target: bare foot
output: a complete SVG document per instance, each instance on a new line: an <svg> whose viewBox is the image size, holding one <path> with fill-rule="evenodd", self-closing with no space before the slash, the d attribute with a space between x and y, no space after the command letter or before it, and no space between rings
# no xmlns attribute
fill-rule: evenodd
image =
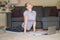
<svg viewBox="0 0 60 40"><path fill-rule="evenodd" d="M30 34L28 32L24 32L26 34Z"/></svg>

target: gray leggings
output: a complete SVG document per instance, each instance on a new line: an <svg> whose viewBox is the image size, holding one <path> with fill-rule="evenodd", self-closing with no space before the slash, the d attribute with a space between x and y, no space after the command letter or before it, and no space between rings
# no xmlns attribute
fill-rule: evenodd
<svg viewBox="0 0 60 40"><path fill-rule="evenodd" d="M34 20L28 20L27 25L27 30L30 30L33 24ZM23 21L22 26L24 29L24 23Z"/></svg>

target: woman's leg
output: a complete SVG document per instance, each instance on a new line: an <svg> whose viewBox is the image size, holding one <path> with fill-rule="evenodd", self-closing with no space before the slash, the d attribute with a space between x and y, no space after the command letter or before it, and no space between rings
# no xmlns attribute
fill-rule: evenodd
<svg viewBox="0 0 60 40"><path fill-rule="evenodd" d="M16 28L16 31L19 32L23 32L24 29L21 25L20 23Z"/></svg>

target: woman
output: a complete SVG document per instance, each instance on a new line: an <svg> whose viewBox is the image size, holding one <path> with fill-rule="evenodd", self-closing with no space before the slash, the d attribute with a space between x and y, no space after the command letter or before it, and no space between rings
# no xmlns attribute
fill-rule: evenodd
<svg viewBox="0 0 60 40"><path fill-rule="evenodd" d="M33 24L33 30L35 33L36 29L36 12L32 10L33 7L31 3L26 3L25 6L27 10L23 12L25 13L23 14L24 16L24 24L23 22L22 26L24 29L24 33L28 33L27 32L26 30L30 30Z"/></svg>

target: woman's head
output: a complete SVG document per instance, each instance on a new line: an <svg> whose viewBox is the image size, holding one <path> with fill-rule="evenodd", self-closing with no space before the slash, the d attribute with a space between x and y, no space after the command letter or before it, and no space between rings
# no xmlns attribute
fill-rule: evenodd
<svg viewBox="0 0 60 40"><path fill-rule="evenodd" d="M32 9L32 7L33 7L31 3L26 3L25 6L27 10Z"/></svg>

